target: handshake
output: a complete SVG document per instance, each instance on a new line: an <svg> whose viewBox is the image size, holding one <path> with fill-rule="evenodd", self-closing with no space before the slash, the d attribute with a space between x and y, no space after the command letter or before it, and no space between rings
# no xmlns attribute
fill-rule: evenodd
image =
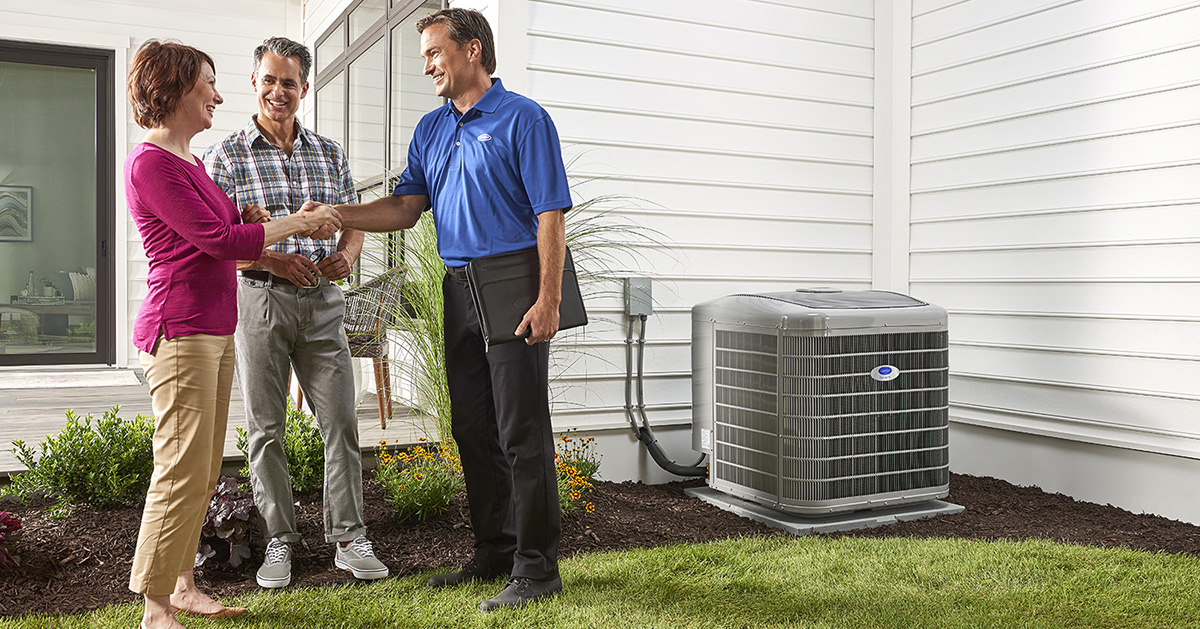
<svg viewBox="0 0 1200 629"><path fill-rule="evenodd" d="M332 206L318 203L310 200L305 202L299 211L279 220L295 223L288 226L290 232L301 237L323 240L333 237L341 228L342 217ZM258 204L245 204L242 209L241 216L243 223L265 223L271 221L270 212Z"/></svg>

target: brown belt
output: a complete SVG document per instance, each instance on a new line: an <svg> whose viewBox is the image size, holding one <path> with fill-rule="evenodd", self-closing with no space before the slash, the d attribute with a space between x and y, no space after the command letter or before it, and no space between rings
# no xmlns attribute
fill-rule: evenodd
<svg viewBox="0 0 1200 629"><path fill-rule="evenodd" d="M265 282L271 285L278 284L293 287L297 287L290 279L275 275L265 270L244 270L238 272L240 276L249 279ZM317 277L318 282L317 286L323 286L329 283L328 279L324 277Z"/></svg>

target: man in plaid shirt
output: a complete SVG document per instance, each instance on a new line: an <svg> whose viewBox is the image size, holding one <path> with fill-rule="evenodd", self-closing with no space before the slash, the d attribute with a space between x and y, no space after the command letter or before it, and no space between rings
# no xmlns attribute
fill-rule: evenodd
<svg viewBox="0 0 1200 629"><path fill-rule="evenodd" d="M359 447L352 363L343 324L345 301L341 288L329 282L347 278L363 244L363 232L344 229L339 239L292 236L266 250L258 262L239 262L238 320L235 336L237 370L249 427L249 462L255 502L270 540L256 578L262 588L282 588L291 582L291 543L299 541L286 458L283 448L289 368L293 366L303 390L313 405L325 444L324 523L326 542L335 543L335 565L362 580L388 577L389 570L375 557L363 518L361 453ZM285 38L270 38L255 50L253 82L259 111L246 126L207 150L204 160L213 179L243 211L245 222L277 219L299 210L307 199L332 204L358 201L344 150L334 142L302 127L294 116L308 90L311 55L303 45Z"/></svg>

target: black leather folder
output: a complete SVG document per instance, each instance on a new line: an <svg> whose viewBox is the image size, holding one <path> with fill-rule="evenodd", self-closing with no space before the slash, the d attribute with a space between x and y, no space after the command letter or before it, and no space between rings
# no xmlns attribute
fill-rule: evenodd
<svg viewBox="0 0 1200 629"><path fill-rule="evenodd" d="M514 332L529 309L536 301L540 288L540 262L536 247L508 253L475 258L466 267L467 277L486 344L490 346L518 340ZM560 308L559 331L585 325L588 321L569 247L565 253Z"/></svg>

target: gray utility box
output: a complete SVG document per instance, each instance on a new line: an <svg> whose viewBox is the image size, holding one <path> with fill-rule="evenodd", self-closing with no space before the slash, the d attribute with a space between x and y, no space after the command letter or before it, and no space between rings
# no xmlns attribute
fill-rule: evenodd
<svg viewBox="0 0 1200 629"><path fill-rule="evenodd" d="M948 495L948 346L946 310L904 295L882 291L840 291L832 289L810 289L787 292L731 295L696 305L692 310L693 448L710 456L709 485L720 491L793 514L814 515L932 500Z"/></svg>

